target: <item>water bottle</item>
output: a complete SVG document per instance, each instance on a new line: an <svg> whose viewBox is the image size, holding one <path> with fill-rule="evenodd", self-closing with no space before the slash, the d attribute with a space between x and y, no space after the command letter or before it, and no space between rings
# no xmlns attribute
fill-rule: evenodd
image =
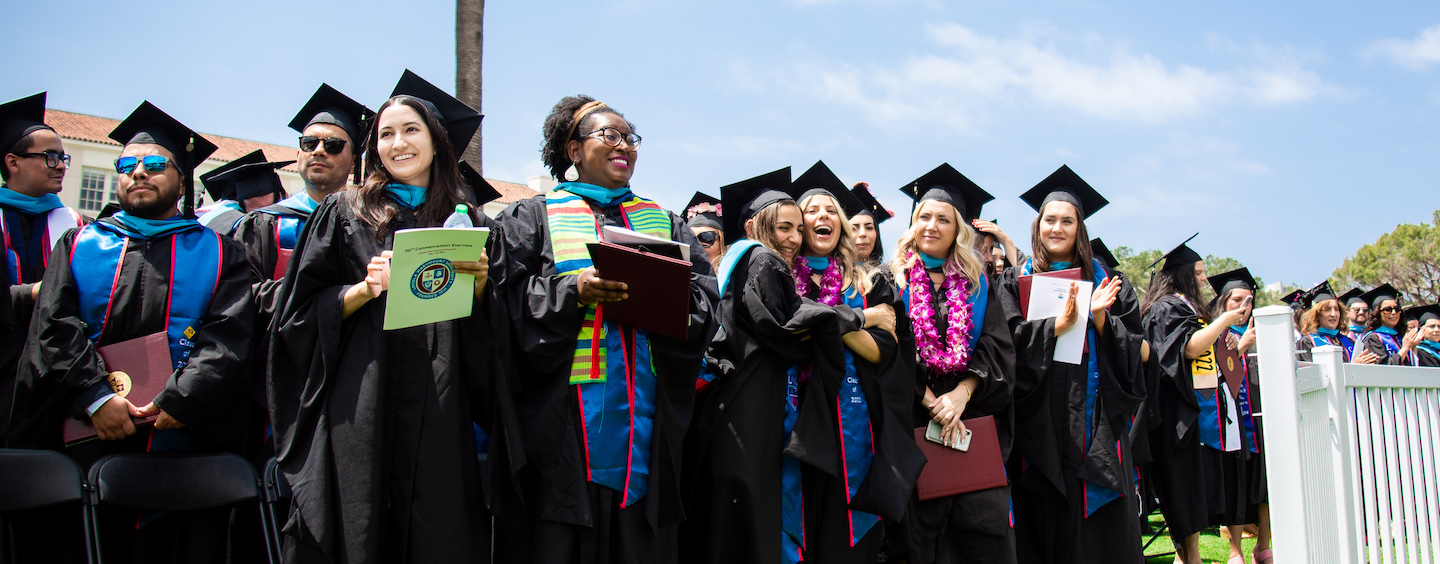
<svg viewBox="0 0 1440 564"><path fill-rule="evenodd" d="M455 210L445 221L443 225L444 228L470 228L474 227L473 223L468 215L468 206L462 203L456 205Z"/></svg>

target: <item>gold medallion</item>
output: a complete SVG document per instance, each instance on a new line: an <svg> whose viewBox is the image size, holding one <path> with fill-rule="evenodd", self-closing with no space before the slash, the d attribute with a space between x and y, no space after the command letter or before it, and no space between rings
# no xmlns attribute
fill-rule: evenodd
<svg viewBox="0 0 1440 564"><path fill-rule="evenodd" d="M109 385L116 395L124 399L131 390L132 386L131 378L124 372L120 371L116 371L110 373L107 379Z"/></svg>

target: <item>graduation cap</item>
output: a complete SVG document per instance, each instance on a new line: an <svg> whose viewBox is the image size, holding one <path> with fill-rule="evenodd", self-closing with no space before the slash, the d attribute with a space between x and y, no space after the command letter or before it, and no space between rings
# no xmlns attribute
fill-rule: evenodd
<svg viewBox="0 0 1440 564"><path fill-rule="evenodd" d="M1319 302L1336 299L1336 295L1328 281L1323 281L1313 287L1303 295L1303 305L1305 309L1309 309Z"/></svg>
<svg viewBox="0 0 1440 564"><path fill-rule="evenodd" d="M961 216L961 221L967 224L978 217L984 204L994 199L992 195L974 183L947 163L941 165L904 186L900 190L915 201L912 210L925 201L936 200L951 204Z"/></svg>
<svg viewBox="0 0 1440 564"><path fill-rule="evenodd" d="M1146 270L1150 270L1163 261L1164 264L1161 270L1166 270L1183 266L1192 265L1197 262L1203 261L1203 257L1188 247L1186 244L1198 236L1198 231L1176 247L1166 253L1160 258L1146 268Z"/></svg>
<svg viewBox="0 0 1440 564"><path fill-rule="evenodd" d="M1357 286L1342 294L1338 297L1339 301L1347 307L1351 306L1354 302L1365 303L1365 302L1360 296L1365 292Z"/></svg>
<svg viewBox="0 0 1440 564"><path fill-rule="evenodd" d="M842 181L821 161L817 161L812 167L795 179L792 183L792 192L800 192L797 203L815 195L823 195L830 196L842 211L857 208L862 205L850 192Z"/></svg>
<svg viewBox="0 0 1440 564"><path fill-rule="evenodd" d="M722 215L723 229L726 241L731 242L746 238L744 224L759 211L770 205L783 200L795 200L791 183L791 170L789 166L720 188L722 206L738 213Z"/></svg>
<svg viewBox="0 0 1440 564"><path fill-rule="evenodd" d="M200 178L207 192L214 199L231 199L239 201L268 194L286 194L278 174L274 171L297 161L268 162L261 150L257 150L242 157L204 174Z"/></svg>
<svg viewBox="0 0 1440 564"><path fill-rule="evenodd" d="M10 152L19 141L29 134L42 129L53 129L43 123L45 110L46 93L42 92L34 95L16 100L0 105L0 152Z"/></svg>
<svg viewBox="0 0 1440 564"><path fill-rule="evenodd" d="M193 172L196 166L205 160L218 149L214 144L147 101L146 100L111 132L108 137L125 146L132 144L156 144L168 150L175 158L175 162L184 173L183 216L189 218L194 216Z"/></svg>
<svg viewBox="0 0 1440 564"><path fill-rule="evenodd" d="M1405 309L1405 319L1416 319L1422 326L1430 320L1440 319L1440 304L1431 304L1429 305L1417 306Z"/></svg>
<svg viewBox="0 0 1440 564"><path fill-rule="evenodd" d="M499 199L501 195L486 179L469 164L462 160L457 163L462 177L474 192L477 199L476 204L481 206L492 201Z"/></svg>
<svg viewBox="0 0 1440 564"><path fill-rule="evenodd" d="M896 215L882 205L870 191L868 183L860 182L854 185L850 191L860 206L854 210L846 209L847 216L852 217L863 214L872 217L877 227L885 221Z"/></svg>
<svg viewBox="0 0 1440 564"><path fill-rule="evenodd" d="M1290 305L1292 309L1303 308L1303 297L1304 291L1297 289L1280 298L1282 302Z"/></svg>
<svg viewBox="0 0 1440 564"><path fill-rule="evenodd" d="M340 128L347 134L355 160L355 182L359 185L361 176L361 162L360 155L364 152L365 136L369 122L374 116L374 112L324 82L290 122L288 126L303 135L306 128L316 123L332 124Z"/></svg>
<svg viewBox="0 0 1440 564"><path fill-rule="evenodd" d="M1403 294L1388 283L1385 283L1365 293L1360 296L1365 302L1371 305L1372 312L1377 314L1382 302L1388 300L1392 300L1396 301L1398 306L1399 301Z"/></svg>
<svg viewBox="0 0 1440 564"><path fill-rule="evenodd" d="M1217 296L1222 296L1231 290L1239 288L1248 290L1252 292L1256 291L1258 285L1246 266L1231 271L1208 277L1207 280Z"/></svg>
<svg viewBox="0 0 1440 564"><path fill-rule="evenodd" d="M684 209L684 216L687 220L688 227L705 227L722 230L724 229L721 219L722 213L721 200L697 191Z"/></svg>
<svg viewBox="0 0 1440 564"><path fill-rule="evenodd" d="M480 126L483 116L479 112L407 69L392 92L391 96L408 95L418 100L443 121L450 142L457 158L464 152Z"/></svg>
<svg viewBox="0 0 1440 564"><path fill-rule="evenodd" d="M1090 253L1103 262L1110 268L1120 268L1120 260L1115 258L1115 254L1110 252L1110 247L1105 246L1105 242L1096 237L1090 240Z"/></svg>
<svg viewBox="0 0 1440 564"><path fill-rule="evenodd" d="M1082 221L1088 218L1109 203L1104 197L1075 173L1066 165L1062 165L1059 169L1026 192L1020 198L1038 212L1047 204L1053 201L1065 201L1075 206Z"/></svg>

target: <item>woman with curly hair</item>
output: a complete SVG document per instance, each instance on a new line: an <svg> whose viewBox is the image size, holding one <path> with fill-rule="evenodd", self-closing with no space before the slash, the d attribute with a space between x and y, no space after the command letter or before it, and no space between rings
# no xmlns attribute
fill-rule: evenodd
<svg viewBox="0 0 1440 564"><path fill-rule="evenodd" d="M551 192L512 204L501 216L509 258L510 296L518 373L517 406L528 463L518 480L527 500L525 518L507 522L506 553L512 561L569 563L618 562L674 562L677 557L676 527L684 516L679 495L681 444L688 427L701 359L717 328L713 310L718 299L713 269L707 260L692 260L689 288L689 334L682 340L607 321L605 305L646 296L630 296L624 283L598 277L585 244L597 242L603 226L617 226L691 246L693 258L706 255L684 220L631 190L641 140L633 125L612 107L584 95L560 99L544 121L541 158L560 183Z"/></svg>

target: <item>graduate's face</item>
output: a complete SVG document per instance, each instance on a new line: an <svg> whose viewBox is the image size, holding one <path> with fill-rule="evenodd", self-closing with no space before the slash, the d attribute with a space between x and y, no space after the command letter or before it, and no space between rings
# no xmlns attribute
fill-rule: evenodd
<svg viewBox="0 0 1440 564"><path fill-rule="evenodd" d="M1401 314L1397 301L1393 300L1384 300L1380 305L1379 313L1381 324L1386 327L1393 327L1399 322Z"/></svg>
<svg viewBox="0 0 1440 564"><path fill-rule="evenodd" d="M1202 287L1206 286L1207 280L1205 272L1205 266L1203 261L1194 263L1194 274L1197 286Z"/></svg>
<svg viewBox="0 0 1440 564"><path fill-rule="evenodd" d="M1440 342L1440 319L1430 319L1421 328L1421 335L1422 339L1433 342Z"/></svg>
<svg viewBox="0 0 1440 564"><path fill-rule="evenodd" d="M1244 288L1231 291L1223 308L1224 311L1230 311L1240 307L1244 303L1246 299L1253 296L1252 291ZM1253 303L1245 306L1244 314L1242 317L1242 324L1249 319L1250 312L1253 308Z"/></svg>
<svg viewBox="0 0 1440 564"><path fill-rule="evenodd" d="M933 257L943 258L948 257L956 239L959 227L955 208L950 204L936 200L925 200L917 211L914 225L916 246L920 251Z"/></svg>
<svg viewBox="0 0 1440 564"><path fill-rule="evenodd" d="M7 187L27 195L37 197L61 191L64 177L68 168L63 160L57 160L55 168L48 167L47 157L35 156L23 157L12 153L4 155L4 162L11 172ZM66 154L60 138L55 132L48 129L41 129L29 134L33 146L25 153L36 154L51 151L60 154Z"/></svg>
<svg viewBox="0 0 1440 564"><path fill-rule="evenodd" d="M318 143L313 151L298 150L297 156L299 171L307 187L322 192L331 192L344 186L350 172L353 168L355 159L354 144L342 128L332 124L316 123L305 128L302 135L325 139L338 138L346 141L345 146L338 155L331 155L324 149L324 143Z"/></svg>
<svg viewBox="0 0 1440 564"><path fill-rule="evenodd" d="M1340 322L1341 314L1341 310L1338 301L1334 300L1327 300L1320 305L1316 319L1320 326L1332 330L1337 330Z"/></svg>
<svg viewBox="0 0 1440 564"><path fill-rule="evenodd" d="M377 149L383 168L395 182L428 188L431 164L433 163L435 150L430 131L422 116L412 108L404 104L398 103L385 108L378 117Z"/></svg>
<svg viewBox="0 0 1440 564"><path fill-rule="evenodd" d="M857 259L861 261L868 260L872 252L878 236L878 231L873 217L867 214L860 214L850 219L851 226L857 252Z"/></svg>
<svg viewBox="0 0 1440 564"><path fill-rule="evenodd" d="M601 112L591 116L578 134L590 134L581 139L568 142L567 149L570 160L574 163L581 182L612 189L629 185L639 153L637 147L623 140L613 147L608 145L597 132L606 128L613 129L623 137L628 137L632 132L628 122L618 115L610 112Z"/></svg>
<svg viewBox="0 0 1440 564"><path fill-rule="evenodd" d="M726 247L723 231L711 227L695 226L690 226L691 231L699 238L702 233L713 233L714 243L704 247L708 258L713 261L718 257L724 254ZM703 240L701 245L704 246Z"/></svg>
<svg viewBox="0 0 1440 564"><path fill-rule="evenodd" d="M182 186L182 176L172 153L160 145L150 144L128 144L123 149L120 157L142 157L154 155L166 157L168 161L166 168L162 171L156 172L148 171L145 166L136 166L132 172L119 175L117 194L121 208L128 214L147 219L165 219L177 214L176 205L181 196Z"/></svg>
<svg viewBox="0 0 1440 564"><path fill-rule="evenodd" d="M1350 305L1350 323L1357 325L1363 325L1370 320L1370 305L1364 302L1358 301Z"/></svg>
<svg viewBox="0 0 1440 564"><path fill-rule="evenodd" d="M775 251L781 255L787 262L793 261L801 246L802 242L801 230L804 221L798 205L782 205L777 211L777 219L773 233L773 237L776 243Z"/></svg>
<svg viewBox="0 0 1440 564"><path fill-rule="evenodd" d="M805 202L803 213L804 228L803 233L805 252L810 256L830 256L838 247L842 233L840 209L832 197L821 195L809 197Z"/></svg>
<svg viewBox="0 0 1440 564"><path fill-rule="evenodd" d="M1079 221L1079 217L1075 206L1067 202L1057 200L1047 204L1042 208L1039 229L1042 245L1050 255L1052 260L1072 262Z"/></svg>

